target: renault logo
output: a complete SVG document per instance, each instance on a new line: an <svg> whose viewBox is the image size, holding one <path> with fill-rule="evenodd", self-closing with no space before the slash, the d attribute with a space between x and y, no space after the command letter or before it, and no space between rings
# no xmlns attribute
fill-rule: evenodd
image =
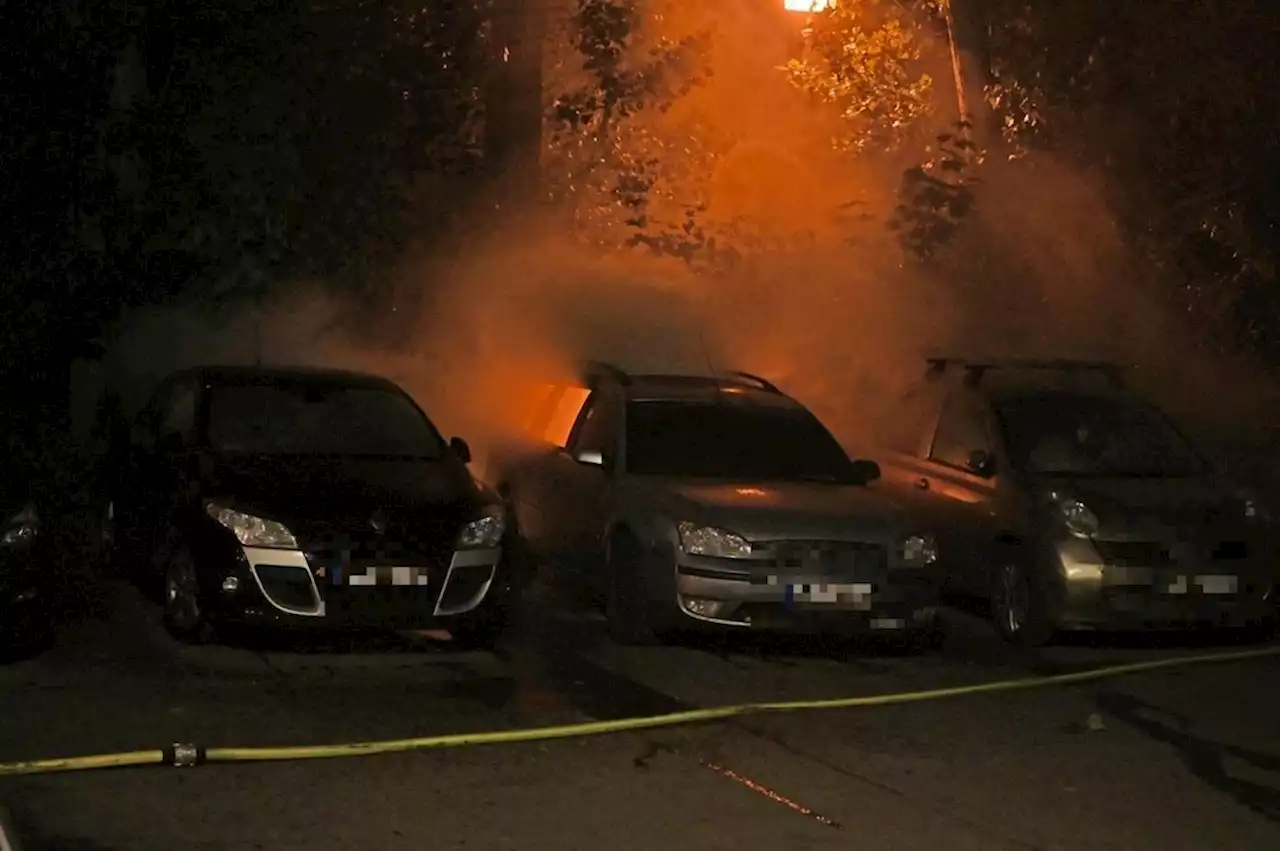
<svg viewBox="0 0 1280 851"><path fill-rule="evenodd" d="M369 524L375 533L380 535L385 532L387 524L387 517L381 512L376 512L369 518Z"/></svg>

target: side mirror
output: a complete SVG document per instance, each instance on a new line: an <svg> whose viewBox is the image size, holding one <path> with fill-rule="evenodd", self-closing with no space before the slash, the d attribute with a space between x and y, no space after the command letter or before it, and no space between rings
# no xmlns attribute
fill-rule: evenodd
<svg viewBox="0 0 1280 851"><path fill-rule="evenodd" d="M854 480L862 484L868 484L881 478L882 474L881 469L877 462L870 460L856 460L852 462L852 473Z"/></svg>
<svg viewBox="0 0 1280 851"><path fill-rule="evenodd" d="M970 454L966 466L968 471L984 478L990 478L995 472L995 459L988 453L979 449Z"/></svg>
<svg viewBox="0 0 1280 851"><path fill-rule="evenodd" d="M449 440L449 446L453 453L465 464L470 464L473 457L469 445L463 438L455 436Z"/></svg>
<svg viewBox="0 0 1280 851"><path fill-rule="evenodd" d="M575 459L578 463L589 466L604 467L604 457L602 452L595 450L585 450L576 454Z"/></svg>

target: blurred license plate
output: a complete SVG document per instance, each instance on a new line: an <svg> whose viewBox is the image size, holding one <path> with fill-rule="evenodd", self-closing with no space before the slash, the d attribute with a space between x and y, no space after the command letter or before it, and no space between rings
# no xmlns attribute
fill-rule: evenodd
<svg viewBox="0 0 1280 851"><path fill-rule="evenodd" d="M1238 577L1230 575L1201 575L1195 576L1180 575L1171 577L1163 577L1157 581L1157 590L1164 594L1183 595L1194 593L1213 594L1235 594L1238 590Z"/></svg>
<svg viewBox="0 0 1280 851"><path fill-rule="evenodd" d="M859 583L804 583L802 584L786 584L784 591L784 599L789 603L851 603L860 602L872 594L871 584Z"/></svg>

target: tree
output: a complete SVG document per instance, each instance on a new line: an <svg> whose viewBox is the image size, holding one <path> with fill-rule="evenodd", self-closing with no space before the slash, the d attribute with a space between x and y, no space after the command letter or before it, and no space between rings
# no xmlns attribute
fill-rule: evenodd
<svg viewBox="0 0 1280 851"><path fill-rule="evenodd" d="M990 83L987 91L993 115L1009 141L1024 151L1052 150L1056 156L1103 167L1115 189L1114 198L1132 243L1169 285L1168 297L1222 337L1280 358L1280 286L1276 282L1275 219L1268 196L1278 181L1272 164L1280 145L1254 128L1273 125L1280 116L1280 101L1273 83L1278 64L1270 43L1277 12L1255 0L1188 3L1177 15L1155 16L1137 2L1064 4L986 0L971 10L982 21L975 29L990 33L981 49Z"/></svg>
<svg viewBox="0 0 1280 851"><path fill-rule="evenodd" d="M484 0L384 3L371 0L321 0L306 4L264 4L243 0L201 6L162 0L84 4L58 0L47 4L18 4L9 20L6 78L10 120L0 141L0 160L12 178L0 203L7 349L5 363L12 369L51 363L49 380L60 384L62 366L81 349L63 344L94 339L124 309L181 295L195 299L251 297L300 278L320 279L350 293L363 292L416 229L414 194L423 175L446 175L464 185L481 166L482 92L489 69Z"/></svg>
<svg viewBox="0 0 1280 851"><path fill-rule="evenodd" d="M854 153L894 149L919 128L920 121L933 113L933 78L921 68L921 57L938 44L927 17L934 10L932 4L902 4L888 0L862 0L856 3L838 3L814 15L806 32L804 56L788 63L786 71L794 87L837 109L846 129L832 141L840 149Z"/></svg>
<svg viewBox="0 0 1280 851"><path fill-rule="evenodd" d="M705 162L711 154L706 139L691 135L680 154L671 156L671 147L651 118L670 109L673 102L699 84L707 74L706 53L712 33L704 31L673 39L646 27L647 13L636 0L580 0L570 23L569 41L576 55L561 63L560 91L553 91L548 117L549 167L553 197L568 207L578 232L598 246L646 245L662 252L687 256L693 247L674 239L654 213L665 184L681 184L696 162ZM696 218L697 200L684 207L686 215ZM687 235L696 231L696 223L688 223Z"/></svg>

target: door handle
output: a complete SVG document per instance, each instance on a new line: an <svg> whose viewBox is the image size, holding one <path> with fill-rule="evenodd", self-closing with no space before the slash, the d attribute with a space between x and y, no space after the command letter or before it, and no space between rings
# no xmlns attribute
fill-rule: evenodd
<svg viewBox="0 0 1280 851"><path fill-rule="evenodd" d="M922 490L927 490L931 487L928 478L922 477L917 479L915 483L915 488Z"/></svg>

